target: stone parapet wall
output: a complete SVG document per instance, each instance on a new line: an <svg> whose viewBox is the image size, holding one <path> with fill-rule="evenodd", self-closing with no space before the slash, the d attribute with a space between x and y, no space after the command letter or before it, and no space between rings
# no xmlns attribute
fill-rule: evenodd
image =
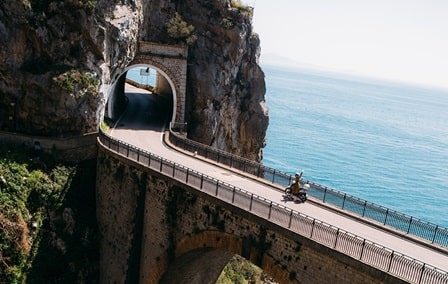
<svg viewBox="0 0 448 284"><path fill-rule="evenodd" d="M33 148L38 151L42 151L46 153L54 155L56 159L68 161L78 161L91 159L95 159L97 156L97 141L98 133L96 132L83 135L63 138L40 136L36 136L18 133L6 132L0 132L0 142L9 143L19 145L24 145L28 147Z"/></svg>
<svg viewBox="0 0 448 284"><path fill-rule="evenodd" d="M139 41L138 45L139 51L140 53L147 54L147 53L152 54L164 56L178 57L186 59L188 54L188 50L187 46L183 45L169 45L150 42Z"/></svg>

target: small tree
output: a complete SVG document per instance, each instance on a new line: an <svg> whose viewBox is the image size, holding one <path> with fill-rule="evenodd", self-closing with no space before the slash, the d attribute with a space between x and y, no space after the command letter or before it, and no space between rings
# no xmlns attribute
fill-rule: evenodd
<svg viewBox="0 0 448 284"><path fill-rule="evenodd" d="M194 33L194 28L192 25L188 25L177 12L176 12L175 16L169 20L167 24L166 23L167 28L167 31L170 37L176 39L181 40L185 42L190 45L194 43L197 39L197 37Z"/></svg>

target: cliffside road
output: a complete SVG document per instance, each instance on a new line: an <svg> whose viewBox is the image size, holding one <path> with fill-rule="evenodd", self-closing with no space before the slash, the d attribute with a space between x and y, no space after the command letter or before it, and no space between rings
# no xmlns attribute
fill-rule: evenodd
<svg viewBox="0 0 448 284"><path fill-rule="evenodd" d="M336 212L314 204L310 202L299 204L283 201L283 193L277 189L259 181L242 176L233 171L199 160L188 154L181 153L167 147L162 140L162 135L164 127L164 121L159 118L152 117L149 112L152 106L160 104L160 99L146 91L126 85L126 92L129 102L127 110L115 128L111 130L110 135L120 140L151 152L164 158L204 173L212 177L281 204L292 209L315 218L363 238L443 270L448 272L448 254L444 254L382 230L366 223L349 218Z"/></svg>

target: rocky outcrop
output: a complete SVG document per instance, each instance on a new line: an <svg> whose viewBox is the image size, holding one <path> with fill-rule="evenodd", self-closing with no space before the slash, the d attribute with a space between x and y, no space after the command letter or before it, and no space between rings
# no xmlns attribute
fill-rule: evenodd
<svg viewBox="0 0 448 284"><path fill-rule="evenodd" d="M260 160L268 122L268 117L264 99L265 90L264 75L258 64L259 48L259 39L252 31L251 21L252 10L233 0L113 0L102 0L28 1L5 0L0 3L0 129L39 135L62 136L78 135L96 130L103 119L108 87L114 79L111 74L120 74L134 58L138 39L163 43L177 43L183 38L173 38L167 31L167 23L178 13L186 23L194 28L195 41L189 41L186 121L190 138L248 158Z"/></svg>
<svg viewBox="0 0 448 284"><path fill-rule="evenodd" d="M110 82L109 74L116 68L124 68L135 52L137 30L140 25L141 10L136 4L118 5L112 1L75 0L55 1L25 1L5 0L0 3L0 123L1 129L38 135L61 136L77 135L97 130L103 116L105 101L102 87Z"/></svg>
<svg viewBox="0 0 448 284"><path fill-rule="evenodd" d="M251 18L251 8L236 8L227 3L223 3L211 12L206 9L199 10L202 16L190 19L197 27L198 40L190 50L191 67L189 70L190 90L194 95L191 99L191 113L192 133L199 141L251 159L261 160L260 151L265 142L265 135L268 124L267 110L264 99L265 89L264 74L258 64L258 60L260 49L258 36L252 33ZM192 1L184 1L190 3L185 3L186 15L194 15L195 8ZM220 16L211 17L215 13Z"/></svg>
<svg viewBox="0 0 448 284"><path fill-rule="evenodd" d="M253 33L251 22L253 9L245 6L236 1L224 0L194 0L174 1L170 6L166 1L154 0L147 2L144 21L150 23L148 27L158 27L144 34L145 40L152 41L160 39L168 41L172 40L167 35L162 23L167 22L173 15L177 11L187 23L195 28L194 32L197 40L189 46L187 94L187 111L188 133L190 138L205 144L252 159L261 160L261 150L265 144L265 136L268 124L268 112L264 101L265 89L264 74L258 64L260 49L259 37Z"/></svg>

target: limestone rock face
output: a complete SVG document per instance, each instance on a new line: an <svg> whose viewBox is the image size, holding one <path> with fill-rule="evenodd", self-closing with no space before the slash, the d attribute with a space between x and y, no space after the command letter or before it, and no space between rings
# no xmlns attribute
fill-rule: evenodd
<svg viewBox="0 0 448 284"><path fill-rule="evenodd" d="M0 3L0 129L37 135L60 136L78 135L88 132L96 131L104 113L105 95L101 88L110 82L109 74L115 69L125 67L135 52L137 37L137 30L140 25L141 9L136 4L118 5L111 1L96 1L96 6L91 6L95 1L81 0L49 1L29 1L5 0Z"/></svg>
<svg viewBox="0 0 448 284"><path fill-rule="evenodd" d="M201 142L252 159L261 160L261 150L265 142L265 135L268 124L268 114L264 99L265 89L264 74L258 64L258 60L260 49L258 36L252 33L251 18L251 10L242 11L236 8L231 7L230 3L220 3L214 10L219 16L212 17L206 9L195 9L194 5L195 1L186 1L186 15L194 15L194 11L200 11L200 17L192 17L191 21L198 26L197 30L198 40L190 50L191 64L189 79L192 84L190 90L193 94L191 98L191 111L190 116L192 135Z"/></svg>
<svg viewBox="0 0 448 284"><path fill-rule="evenodd" d="M0 2L0 129L40 135L61 136L77 135L97 130L99 123L103 120L109 84L129 65L135 55L138 40L152 41L160 43L179 43L179 39L173 38L167 31L167 22L178 13L186 23L193 27L196 40L190 43L189 48L187 80L187 106L185 119L188 123L189 138L251 159L261 160L261 150L264 146L268 119L264 98L265 91L264 74L258 64L260 48L258 36L252 32L251 19L252 9L230 0L87 0L41 1L5 0Z"/></svg>
<svg viewBox="0 0 448 284"><path fill-rule="evenodd" d="M187 112L188 134L190 139L251 159L261 160L268 123L268 113L264 97L266 91L263 71L258 64L260 49L259 36L253 33L251 24L252 8L234 4L237 1L223 0L191 0L175 1L170 5L167 1L153 0L148 2L145 9L145 20L150 28L154 27L151 31L144 33L145 39L149 41L160 39L171 41L162 24L172 18L174 13L178 12L187 23L193 26L197 40L189 46L187 90Z"/></svg>

